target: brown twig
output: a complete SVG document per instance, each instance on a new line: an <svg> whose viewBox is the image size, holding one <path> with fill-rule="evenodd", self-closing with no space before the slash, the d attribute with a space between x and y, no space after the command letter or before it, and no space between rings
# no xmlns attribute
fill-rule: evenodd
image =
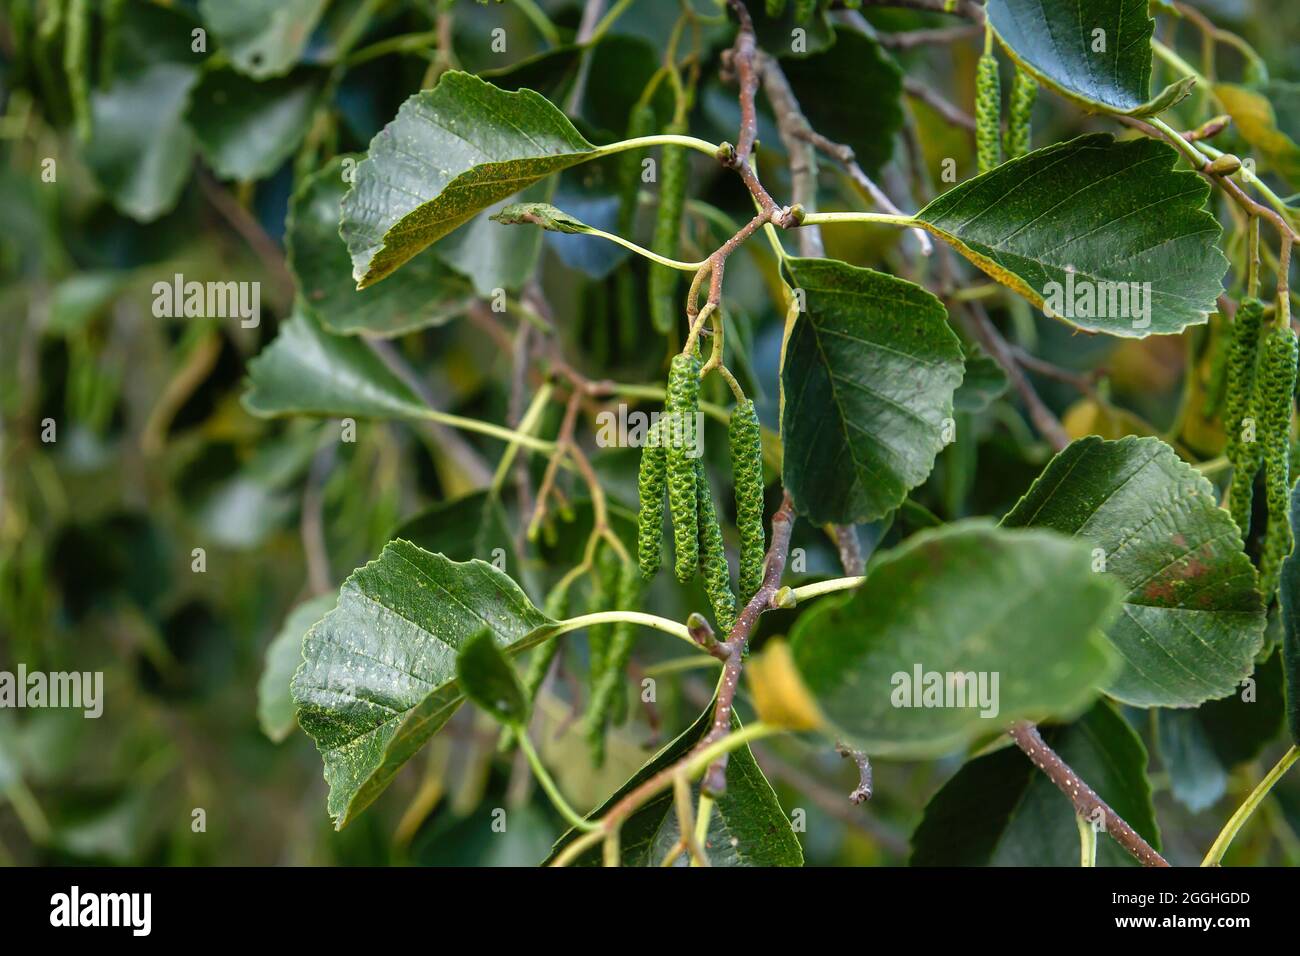
<svg viewBox="0 0 1300 956"><path fill-rule="evenodd" d="M983 30L979 25L961 25L934 29L922 29L893 33L883 32L877 33L876 38L881 45L889 49L905 51L926 45L939 45L964 41L982 36Z"/></svg>
<svg viewBox="0 0 1300 956"><path fill-rule="evenodd" d="M856 765L859 773L859 784L849 793L849 800L853 805L858 805L870 799L873 793L873 776L869 758L865 752L857 750L837 741L835 747L836 751L841 757L849 759Z"/></svg>
<svg viewBox="0 0 1300 956"><path fill-rule="evenodd" d="M903 87L908 95L925 103L934 110L947 122L974 133L976 126L974 118L970 115L951 103L940 94L923 83L909 76L904 78Z"/></svg>
<svg viewBox="0 0 1300 956"><path fill-rule="evenodd" d="M1168 867L1169 863L1081 779L1043 739L1036 726L1024 720L1013 725L1009 732L1014 741L1029 758L1070 800L1079 816L1090 823L1096 818L1098 810L1103 814L1105 832L1146 867Z"/></svg>
<svg viewBox="0 0 1300 956"><path fill-rule="evenodd" d="M972 333L989 354L1005 372L1021 398L1032 421L1039 432L1056 451L1063 450L1071 441L1059 420L1044 403L1026 376L1011 347L997 329L980 303L968 301L965 305L970 320L969 325Z"/></svg>
<svg viewBox="0 0 1300 956"><path fill-rule="evenodd" d="M423 431L439 454L444 455L462 472L466 480L474 485L487 485L491 479L491 472L480 454L453 429L438 422L422 421L415 426ZM389 340L367 337L362 337L367 344L393 373L415 391L417 395L431 407L438 406L434 395Z"/></svg>
<svg viewBox="0 0 1300 956"><path fill-rule="evenodd" d="M288 268L283 250L266 232L252 214L246 209L205 169L200 169L198 177L200 188L211 205L241 237L261 262L268 268L278 298L287 303L294 297L294 281Z"/></svg>
<svg viewBox="0 0 1300 956"><path fill-rule="evenodd" d="M897 856L906 856L909 850L908 840L877 818L858 809L844 800L842 793L831 789L760 745L752 744L751 750L763 773L771 780L783 782L797 791L824 812Z"/></svg>
<svg viewBox="0 0 1300 956"><path fill-rule="evenodd" d="M1197 152L1200 163L1195 169L1210 183L1219 187L1246 213L1266 219L1273 225L1281 237L1287 238L1294 242L1300 240L1300 236L1288 221L1273 209L1251 198L1237 182L1232 179L1230 171L1220 174L1209 172L1211 160ZM1177 148L1177 139L1172 141L1164 131L1133 117L1117 116L1118 120L1124 124L1139 130L1151 138L1169 142ZM1191 164L1191 158L1185 149L1179 149L1179 154Z"/></svg>
<svg viewBox="0 0 1300 956"><path fill-rule="evenodd" d="M723 646L727 648L728 655L718 693L713 726L701 741L680 760L663 769L625 795L600 820L600 833L616 833L623 821L649 798L663 790L696 754L730 733L731 716L738 685L744 648L760 615L769 607L784 569L794 517L792 501L787 493L772 520L772 542L768 550L763 584L742 611ZM725 774L726 760L724 756L707 768L702 786L706 792L718 794L725 790ZM720 786L716 780L719 773L723 778Z"/></svg>
<svg viewBox="0 0 1300 956"><path fill-rule="evenodd" d="M794 521L793 502L788 490L771 522L772 538L767 554L762 584L739 615L723 645L727 651L719 687L713 725L697 747L702 749L730 733L732 714L747 645L760 615L772 606L772 600L780 585L788 554L790 537ZM717 796L726 790L725 772L728 758L724 755L715 760L706 773L702 785L705 791Z"/></svg>
<svg viewBox="0 0 1300 956"><path fill-rule="evenodd" d="M323 521L324 484L335 462L337 445L333 438L327 436L316 452L311 462L303 495L300 532L306 558L309 586L314 596L329 593L335 588L330 565Z"/></svg>
<svg viewBox="0 0 1300 956"><path fill-rule="evenodd" d="M1031 354L1019 346L1011 345L1011 353L1017 363L1029 371L1047 378L1069 385L1090 398L1097 398L1095 382L1105 374L1103 369L1096 369L1089 373L1080 373L1047 361Z"/></svg>
<svg viewBox="0 0 1300 956"><path fill-rule="evenodd" d="M985 21L984 8L973 0L912 0L861 0L861 6L875 6L905 8L935 13L946 13L969 19L980 25Z"/></svg>
<svg viewBox="0 0 1300 956"><path fill-rule="evenodd" d="M846 576L861 576L865 569L865 561L855 526L851 525L832 525L830 531L836 545L842 568Z"/></svg>

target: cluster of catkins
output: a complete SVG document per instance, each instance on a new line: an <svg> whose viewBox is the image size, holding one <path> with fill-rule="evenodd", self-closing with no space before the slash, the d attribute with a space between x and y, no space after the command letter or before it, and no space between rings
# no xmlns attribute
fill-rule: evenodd
<svg viewBox="0 0 1300 956"><path fill-rule="evenodd" d="M656 439L643 448L639 474L638 555L641 575L648 580L658 572L661 562L665 492L673 531L675 575L683 583L689 582L698 570L702 575L717 626L726 633L735 623L738 599L732 587L721 527L699 448L684 440L699 408L700 362L693 354L677 354L671 361L664 412ZM734 481L738 532L740 541L739 593L741 602L747 602L761 585L765 550L763 521L763 483L760 428L752 400L739 401L730 417L728 430Z"/></svg>
<svg viewBox="0 0 1300 956"><path fill-rule="evenodd" d="M1016 69L1011 90L1007 128L1004 139L1000 134L1001 93L998 62L992 51L987 51L978 59L976 78L976 139L978 172L982 174L991 170L1001 163L1004 149L1006 159L1014 159L1028 152L1030 145L1030 121L1038 87L1036 81L1022 69Z"/></svg>
<svg viewBox="0 0 1300 956"><path fill-rule="evenodd" d="M1292 550L1293 540L1289 517L1291 415L1297 370L1297 337L1288 324L1271 323L1264 329L1265 307L1257 298L1244 298L1236 314L1228 356L1224 422L1227 433L1227 456L1233 467L1227 500L1230 512L1245 538L1251 526L1254 482L1262 467L1266 494L1267 521L1260 563L1261 593L1270 597L1277 586L1281 563Z"/></svg>

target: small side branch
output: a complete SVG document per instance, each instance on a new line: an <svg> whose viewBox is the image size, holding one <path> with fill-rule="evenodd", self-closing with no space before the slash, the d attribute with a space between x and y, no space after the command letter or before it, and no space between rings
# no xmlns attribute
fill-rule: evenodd
<svg viewBox="0 0 1300 956"><path fill-rule="evenodd" d="M1060 451L1070 444L1070 439L1059 420L1047 407L1029 381L1013 350L994 325L981 304L969 301L967 308L971 321L971 330L979 342L1004 371L1019 394L1034 425L1055 451Z"/></svg>
<svg viewBox="0 0 1300 956"><path fill-rule="evenodd" d="M849 801L857 806L870 799L873 793L873 775L870 762L866 753L849 747L841 742L836 742L836 752L843 758L851 759L857 767L859 774L859 785L849 793Z"/></svg>

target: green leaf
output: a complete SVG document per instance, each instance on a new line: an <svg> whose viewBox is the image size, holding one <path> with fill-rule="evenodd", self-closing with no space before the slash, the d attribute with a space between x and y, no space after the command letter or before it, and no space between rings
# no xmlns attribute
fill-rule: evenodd
<svg viewBox="0 0 1300 956"><path fill-rule="evenodd" d="M1080 841L1072 802L1014 746L970 760L930 801L912 838L912 866L1079 866ZM1147 754L1139 737L1110 704L1101 701L1077 721L1069 725L1041 728L1045 740L1113 809L1157 850L1161 843L1146 772ZM1105 833L1097 833L1097 866L1139 865L1134 859Z"/></svg>
<svg viewBox="0 0 1300 956"><path fill-rule="evenodd" d="M420 251L487 208L551 174L591 158L596 152L558 109L534 91L505 92L469 74L454 71L444 74L436 87L407 98L394 120L371 141L368 158L358 166L353 188L344 199L341 232L347 243L359 289L379 281Z"/></svg>
<svg viewBox="0 0 1300 956"><path fill-rule="evenodd" d="M497 289L519 290L533 275L542 252L543 236L540 230L506 229L491 220L492 215L504 209L508 202L504 200L487 207L463 226L437 243L431 251L442 263L468 278L476 294L486 298L492 297ZM551 182L536 183L521 193L522 198L537 200L549 195Z"/></svg>
<svg viewBox="0 0 1300 956"><path fill-rule="evenodd" d="M782 415L783 480L798 509L814 523L859 523L877 519L902 503L908 491L925 481L943 445L943 422L952 416L952 396L962 377L961 343L947 326L945 308L935 296L908 281L834 260L792 258L785 261L791 284L803 292L805 308L788 336L781 376L784 399Z"/></svg>
<svg viewBox="0 0 1300 956"><path fill-rule="evenodd" d="M339 231L342 199L349 186L343 177L354 161L349 157L338 157L304 181L291 202L286 229L287 258L301 296L301 308L331 332L350 335L360 333L389 337L444 324L464 314L474 299L474 292L465 279L446 267L429 251L418 254L400 273L378 287L358 291L350 277L350 259Z"/></svg>
<svg viewBox="0 0 1300 956"><path fill-rule="evenodd" d="M1074 3L1062 3L1051 0L989 0L986 8L988 20L1009 55L1044 84L1089 109L1131 116L1150 116L1166 110L1187 95L1196 81L1186 76L1150 97L1151 52L1150 41L1155 24L1148 15L1148 0L1078 0Z"/></svg>
<svg viewBox="0 0 1300 956"><path fill-rule="evenodd" d="M375 560L354 572L341 586L337 607L310 630L303 642L304 660L291 685L301 727L318 743L330 789L327 808L338 829L346 825L388 786L396 772L450 717L464 699L456 675L456 653L469 638L485 628L503 652L512 656L545 638L552 622L534 607L513 580L483 561L457 563L398 539L389 543Z"/></svg>
<svg viewBox="0 0 1300 956"><path fill-rule="evenodd" d="M1210 187L1196 173L1172 169L1178 154L1169 146L1147 139L1117 142L1107 134L1093 134L1038 150L958 185L931 202L917 214L918 221L993 278L1029 299L1034 305L1078 328L1126 337L1179 333L1185 326L1204 323L1216 305L1227 263L1216 245L1222 227L1204 207Z"/></svg>
<svg viewBox="0 0 1300 956"><path fill-rule="evenodd" d="M302 644L304 636L336 604L336 595L328 594L312 598L295 607L287 617L279 632L267 648L263 670L258 686L258 719L263 733L274 742L279 743L289 735L295 725L294 703L290 689L290 683L302 659Z"/></svg>
<svg viewBox="0 0 1300 956"><path fill-rule="evenodd" d="M1157 712L1155 747L1170 778L1170 790L1175 798L1195 814L1207 809L1219 800L1226 791L1227 771L1215 754L1199 717L1199 710L1170 709Z"/></svg>
<svg viewBox="0 0 1300 956"><path fill-rule="evenodd" d="M772 789L746 745L731 752L726 769L726 793L716 801L704 847L713 866L803 866L803 855L801 846ZM622 866L658 866L680 836L672 788L649 800L624 822L619 832ZM622 798L650 778L686 755L710 731L714 712L711 704L694 724L652 758L614 794L586 817L590 820L598 819ZM576 859L574 866L600 866L602 849L597 847ZM579 833L571 828L557 841L546 863L551 862ZM692 804L698 803L698 783L692 785ZM684 855L676 860L678 866L690 863ZM741 727L733 712L732 731Z"/></svg>
<svg viewBox="0 0 1300 956"><path fill-rule="evenodd" d="M813 129L833 140L851 146L858 163L869 176L875 176L892 156L895 136L903 126L902 95L902 71L876 40L855 30L842 28L835 31L834 45L823 52L804 58L792 57L783 61L782 67L801 108ZM826 95L832 90L870 90L870 96Z"/></svg>
<svg viewBox="0 0 1300 956"><path fill-rule="evenodd" d="M117 40L120 48L106 86L91 91L92 134L84 152L87 164L117 210L139 221L150 222L172 209L189 177L194 153L194 135L183 121L191 93L198 80L200 59L189 51L188 40L194 21L183 13L150 5L131 4L123 12Z"/></svg>
<svg viewBox="0 0 1300 956"><path fill-rule="evenodd" d="M1091 571L1088 549L1050 532L1008 532L979 519L917 534L871 561L864 581L848 599L821 600L797 619L790 633L794 665L834 731L875 757L923 758L943 754L983 734L1000 731L1010 720L1075 714L1089 702L1112 668L1105 644L1097 632L1117 606L1118 589L1102 575ZM921 692L932 685L939 687L939 702ZM965 686L964 702L954 691Z"/></svg>
<svg viewBox="0 0 1300 956"><path fill-rule="evenodd" d="M1010 385L1006 373L998 363L977 345L968 349L965 364L965 372L962 382L953 397L954 410L971 413L983 411L1004 394Z"/></svg>
<svg viewBox="0 0 1300 956"><path fill-rule="evenodd" d="M274 3L267 3L263 0L199 0L200 15L218 40L237 70L257 79L283 74L297 63L326 5L329 0L278 0Z"/></svg>
<svg viewBox="0 0 1300 956"><path fill-rule="evenodd" d="M164 62L130 78L117 78L108 89L92 93L92 138L86 149L86 161L119 212L143 222L152 221L173 208L189 175L195 139L183 120L188 99L197 77L197 70Z"/></svg>
<svg viewBox="0 0 1300 956"><path fill-rule="evenodd" d="M261 417L303 414L333 417L400 418L421 418L428 409L422 401L360 338L329 335L299 308L281 327L276 338L248 363L249 385L242 399L245 409Z"/></svg>
<svg viewBox="0 0 1300 956"><path fill-rule="evenodd" d="M259 83L231 70L218 69L206 72L193 93L186 119L195 132L203 156L220 178L252 182L271 175L291 156L309 129L321 90L322 78L309 72Z"/></svg>
<svg viewBox="0 0 1300 956"><path fill-rule="evenodd" d="M456 677L466 696L500 723L520 728L526 721L530 710L527 697L516 672L494 640L491 630L486 627L473 635L461 645L456 657Z"/></svg>
<svg viewBox="0 0 1300 956"><path fill-rule="evenodd" d="M1003 521L1003 526L1047 528L1085 540L1108 575L1120 581L1126 594L1121 613L1106 632L1125 663L1105 689L1112 697L1137 706L1187 707L1227 695L1251 672L1263 639L1264 617L1253 568L1243 551L1240 534L1226 511L1219 509L1212 485L1159 439L1130 437L1110 442L1093 436L1076 441L1057 455Z"/></svg>
<svg viewBox="0 0 1300 956"><path fill-rule="evenodd" d="M1177 798L1195 812L1210 806L1224 794L1229 771L1258 757L1265 746L1275 739L1283 723L1284 705L1281 655L1274 654L1256 667L1252 680L1245 681L1238 692L1221 699L1207 702L1194 709L1160 710L1157 714L1158 750L1171 778L1171 789Z"/></svg>

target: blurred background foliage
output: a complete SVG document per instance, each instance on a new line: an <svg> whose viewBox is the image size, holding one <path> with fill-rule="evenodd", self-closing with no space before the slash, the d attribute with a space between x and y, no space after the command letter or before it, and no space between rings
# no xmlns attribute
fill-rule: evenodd
<svg viewBox="0 0 1300 956"><path fill-rule="evenodd" d="M495 731L466 706L368 813L340 834L329 828L318 754L296 728L274 744L259 724L258 686L267 647L297 606L375 555L395 530L462 560L509 540L521 516L486 527L480 496L503 446L494 440L393 423L361 422L355 442L338 442L339 422L258 420L240 405L246 365L292 312L296 288L316 289L315 254L286 262L286 221L311 214L298 189L335 157L359 154L406 97L453 63L507 88L534 87L561 104L595 143L620 138L631 106L658 65L679 5L633 2L593 51L585 83L575 86L580 3L411 0L0 1L0 669L103 671L105 710L98 721L62 710L0 711L0 861L12 863L536 864L562 826L519 762L495 757ZM596 240L472 225L438 249L462 298L444 317L387 344L438 409L502 422L508 411L510 344L498 317L463 303L500 285L515 293L536 276L569 360L592 376L658 382L665 353L645 314L644 267ZM1073 434L1169 433L1199 457L1217 456L1223 437L1203 421L1175 420L1186 388L1180 339L1121 340L1075 335L1007 295L988 304L1015 343L1057 365L1096 377L1082 395L1077 384L1037 376L1034 383ZM1263 669L1251 725L1229 703L1209 726L1202 715L1130 713L1147 742L1168 857L1183 864L1197 859L1281 741L1281 685ZM850 805L855 770L833 753L785 739L753 748L787 809L804 810L803 847L810 864L901 864L924 804L962 760L879 765L872 803ZM978 438L950 446L909 512L859 531L867 548L939 519L1007 511L1050 456L995 371L967 382L960 428ZM580 640L541 701L543 755L574 804L598 804L709 701L711 672L682 667L669 640L641 640L633 674L657 679L658 699L615 731L605 768L593 775L573 711L582 673ZM974 171L971 137L918 99L872 88L830 89L812 79L800 93L809 111L851 106L842 128L899 206L917 209L953 158L962 178ZM756 240L727 269L727 303L749 349L742 379L774 426L780 330L773 261ZM1212 19L1244 36L1268 62L1281 126L1300 140L1300 6L1255 0L1200 0ZM188 280L260 282L261 322L155 317L152 285L180 273ZM735 180L693 157L687 259L709 252L748 214L748 197ZM1227 862L1300 862L1300 782L1293 773ZM701 80L690 133L718 141L735 137L735 91L717 77L729 27L704 25L700 37ZM977 42L884 53L905 71L969 111ZM548 528L537 556L509 569L539 602L547 584L577 559L591 510L575 500L572 515ZM826 229L828 255L912 276L917 266L910 238L893 230ZM617 206L612 163L596 163L560 177L557 204L596 226L610 221ZM1108 126L1045 94L1035 114L1037 145ZM794 571L809 577L837 573L835 551L805 522L796 530ZM635 454L609 449L595 459L618 507L635 506ZM777 197L788 195L787 161L766 115L760 129L762 177ZM865 16L881 32L951 24L942 16L871 7ZM648 605L677 618L704 598L660 578ZM1194 62L1200 38L1163 17L1159 33ZM823 208L855 202L846 180L823 175ZM759 637L786 631L796 611L765 615ZM808 58L831 57L828 34L811 30ZM1240 75L1244 65L1220 48L1220 76ZM1193 97L1174 125L1202 122ZM79 6L88 12L84 46L72 25ZM491 828L495 808L509 811L504 835ZM196 28L206 30L206 52L191 50ZM1199 356L1204 333L1185 337ZM916 154L899 128L905 114Z"/></svg>

